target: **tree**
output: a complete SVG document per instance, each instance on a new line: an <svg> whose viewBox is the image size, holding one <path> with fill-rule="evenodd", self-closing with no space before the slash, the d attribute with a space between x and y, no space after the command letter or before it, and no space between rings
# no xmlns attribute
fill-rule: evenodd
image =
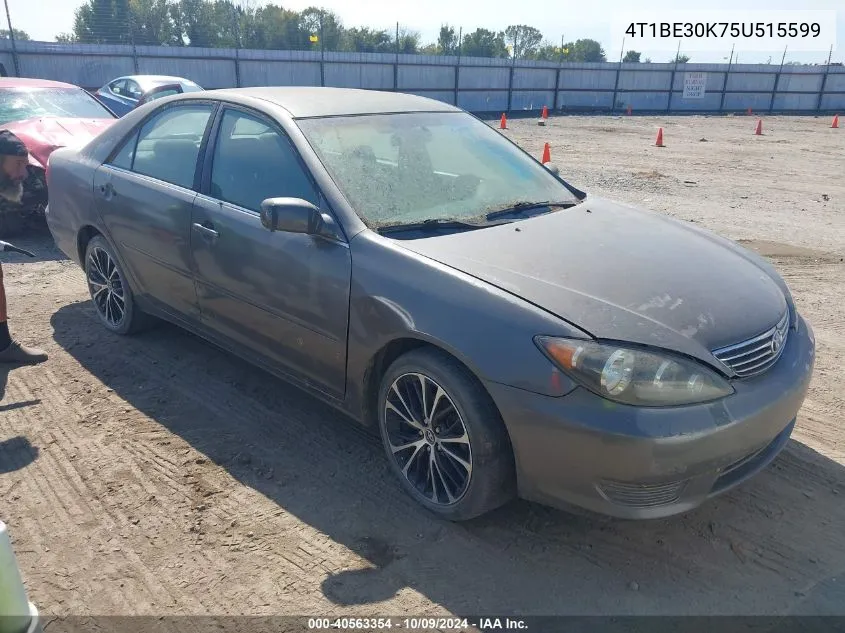
<svg viewBox="0 0 845 633"><path fill-rule="evenodd" d="M129 12L129 0L88 0L88 2L76 9L74 23L73 34L77 42L88 43L119 44L130 43Z"/></svg>
<svg viewBox="0 0 845 633"><path fill-rule="evenodd" d="M414 54L418 52L420 40L420 34L415 31L410 31L400 27L397 47L400 54Z"/></svg>
<svg viewBox="0 0 845 633"><path fill-rule="evenodd" d="M689 56L683 54L679 54L675 58L671 59L669 63L673 63L684 64L689 62L690 58Z"/></svg>
<svg viewBox="0 0 845 633"><path fill-rule="evenodd" d="M561 47L550 42L544 42L531 54L526 56L526 58L542 61L561 61L564 57L564 53Z"/></svg>
<svg viewBox="0 0 845 633"><path fill-rule="evenodd" d="M471 57L490 57L501 58L508 57L508 53L505 40L505 34L502 32L495 33L486 29L479 28L475 31L464 36L462 51L463 55Z"/></svg>
<svg viewBox="0 0 845 633"><path fill-rule="evenodd" d="M317 35L321 40L322 44L317 44L316 49L322 45L324 50L336 51L340 49L343 32L343 28L341 20L339 16L333 12L315 7L308 7L300 13L300 26L307 35Z"/></svg>
<svg viewBox="0 0 845 633"><path fill-rule="evenodd" d="M573 43L571 42L564 45L564 50L567 51L564 58L566 61L579 62L601 62L606 61L606 56L604 51L599 42L591 39L580 39Z"/></svg>
<svg viewBox="0 0 845 633"><path fill-rule="evenodd" d="M641 53L633 50L628 50L623 58L623 62L634 63L639 63L641 59Z"/></svg>
<svg viewBox="0 0 845 633"><path fill-rule="evenodd" d="M444 55L457 55L460 42L454 28L448 25L441 25L437 43L437 54Z"/></svg>
<svg viewBox="0 0 845 633"><path fill-rule="evenodd" d="M505 40L511 44L513 56L517 59L532 57L536 52L543 38L542 33L537 29L533 27L525 25L511 25L506 28L505 33Z"/></svg>
<svg viewBox="0 0 845 633"><path fill-rule="evenodd" d="M76 42L76 36L72 33L62 33L55 36L55 41L59 43L71 43Z"/></svg>
<svg viewBox="0 0 845 633"><path fill-rule="evenodd" d="M173 18L171 0L130 0L131 24L133 37L136 44L151 45L183 45L182 33L177 31L176 24Z"/></svg>
<svg viewBox="0 0 845 633"><path fill-rule="evenodd" d="M29 34L24 31L14 28L11 30L15 40L27 41L31 40ZM0 31L0 39L9 39L9 30Z"/></svg>
<svg viewBox="0 0 845 633"><path fill-rule="evenodd" d="M307 19L310 25L303 25L302 15L275 5L269 4L246 14L241 35L243 48L286 50L300 50L314 47L309 38L311 34L319 34L319 27L314 25L314 21L319 24L319 16L309 15Z"/></svg>
<svg viewBox="0 0 845 633"><path fill-rule="evenodd" d="M230 0L181 0L179 6L179 18L174 20L178 31L187 39L190 46L215 48L224 47L232 48L241 45L244 40L243 35L250 32L250 16L255 13L237 6Z"/></svg>
<svg viewBox="0 0 845 633"><path fill-rule="evenodd" d="M382 53L395 51L395 44L386 30L377 30L366 27L352 28L345 31L343 39L342 50L356 52L375 52Z"/></svg>

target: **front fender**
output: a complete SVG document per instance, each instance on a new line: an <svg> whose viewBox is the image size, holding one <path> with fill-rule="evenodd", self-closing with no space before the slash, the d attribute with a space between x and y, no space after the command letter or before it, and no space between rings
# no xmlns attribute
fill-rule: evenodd
<svg viewBox="0 0 845 633"><path fill-rule="evenodd" d="M444 350L462 362L483 382L495 382L550 396L562 396L575 388L575 384L558 371L533 343L533 337L538 334L591 338L586 333L547 312L487 283L409 251L369 231L364 231L351 240L352 266L349 318L347 392L350 409L356 413L366 397L368 369L379 352L394 341L409 339L428 343Z"/></svg>

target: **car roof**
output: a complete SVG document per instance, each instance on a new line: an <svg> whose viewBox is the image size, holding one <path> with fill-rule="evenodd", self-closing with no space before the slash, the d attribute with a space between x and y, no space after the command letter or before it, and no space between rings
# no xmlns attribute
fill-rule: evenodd
<svg viewBox="0 0 845 633"><path fill-rule="evenodd" d="M276 105L288 111L292 117L297 118L411 112L461 112L462 110L444 102L412 94L362 89L327 87L252 87L248 88L221 89L208 91L204 93L193 93L198 97L216 95L233 101L246 103L252 99L259 99Z"/></svg>
<svg viewBox="0 0 845 633"><path fill-rule="evenodd" d="M80 87L73 84L49 80L34 78L5 77L0 79L0 88L14 88L19 87L42 88L68 88L81 89Z"/></svg>

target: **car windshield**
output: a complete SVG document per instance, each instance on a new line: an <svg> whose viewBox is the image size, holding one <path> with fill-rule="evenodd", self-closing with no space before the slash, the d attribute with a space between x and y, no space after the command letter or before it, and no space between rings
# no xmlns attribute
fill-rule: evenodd
<svg viewBox="0 0 845 633"><path fill-rule="evenodd" d="M428 220L452 220L484 222L488 213L518 204L549 201L566 206L577 203L578 199L542 165L525 154L488 125L465 113L411 113L305 119L298 121L298 125L340 189L365 223L372 228L389 225L418 223Z"/></svg>
<svg viewBox="0 0 845 633"><path fill-rule="evenodd" d="M113 114L88 93L80 88L28 88L0 88L0 124L47 116L77 118L114 118Z"/></svg>

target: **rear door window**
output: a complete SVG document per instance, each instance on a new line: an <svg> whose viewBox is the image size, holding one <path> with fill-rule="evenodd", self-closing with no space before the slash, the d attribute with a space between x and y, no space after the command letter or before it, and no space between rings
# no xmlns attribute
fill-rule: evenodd
<svg viewBox="0 0 845 633"><path fill-rule="evenodd" d="M186 188L193 188L197 162L203 137L212 113L212 105L197 104L172 107L168 108L144 124L139 133L132 163L132 171L166 182Z"/></svg>

